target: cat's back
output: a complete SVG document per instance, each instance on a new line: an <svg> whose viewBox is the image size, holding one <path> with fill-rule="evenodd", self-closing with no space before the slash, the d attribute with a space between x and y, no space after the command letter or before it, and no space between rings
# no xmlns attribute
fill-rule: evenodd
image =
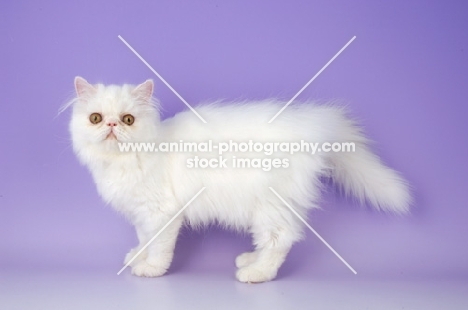
<svg viewBox="0 0 468 310"><path fill-rule="evenodd" d="M162 122L165 137L169 140L188 139L195 141L202 140L207 137L223 139L251 139L264 140L269 139L274 140L307 139L311 138L310 133L323 131L327 124L332 124L340 112L340 108L329 106L318 105L312 102L300 103L294 103L287 107L272 123L268 123L288 102L271 99L272 100L232 102L227 103L218 102L196 106L195 111L208 123L204 123L190 110L183 111Z"/></svg>

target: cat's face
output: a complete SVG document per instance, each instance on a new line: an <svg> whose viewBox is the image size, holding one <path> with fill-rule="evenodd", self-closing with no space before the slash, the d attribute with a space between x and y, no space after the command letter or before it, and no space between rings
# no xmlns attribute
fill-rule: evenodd
<svg viewBox="0 0 468 310"><path fill-rule="evenodd" d="M77 152L82 152L84 147L95 151L110 152L116 150L119 142L151 142L157 133L157 125L159 121L159 114L152 100L153 82L149 80L137 86L127 85L119 86L113 85L105 86L101 84L92 85L82 78L78 76L75 80L75 87L77 95L77 99L73 106L72 120L70 126L74 147Z"/></svg>

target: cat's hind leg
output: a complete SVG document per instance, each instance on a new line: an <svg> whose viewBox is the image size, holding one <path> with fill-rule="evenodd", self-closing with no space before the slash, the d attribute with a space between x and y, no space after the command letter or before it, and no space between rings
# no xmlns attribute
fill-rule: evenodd
<svg viewBox="0 0 468 310"><path fill-rule="evenodd" d="M239 255L236 260L236 265L239 269L237 270L236 277L240 282L255 283L269 281L275 278L280 267L284 261L293 244L301 238L301 233L302 227L293 214L288 210L281 206L267 206L269 208L261 209L254 215L251 231L256 249L254 252L249 252Z"/></svg>

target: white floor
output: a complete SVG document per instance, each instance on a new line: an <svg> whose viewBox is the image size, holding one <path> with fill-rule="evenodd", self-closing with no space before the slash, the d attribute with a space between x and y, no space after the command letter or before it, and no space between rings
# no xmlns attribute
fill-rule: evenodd
<svg viewBox="0 0 468 310"><path fill-rule="evenodd" d="M121 275L88 271L80 272L2 272L0 280L0 309L226 309L393 309L449 309L468 309L468 283L464 281L374 281L358 278L343 280L320 279L301 281L284 278L273 282L261 284L241 284L226 274L176 273L154 279L136 278L126 272Z"/></svg>

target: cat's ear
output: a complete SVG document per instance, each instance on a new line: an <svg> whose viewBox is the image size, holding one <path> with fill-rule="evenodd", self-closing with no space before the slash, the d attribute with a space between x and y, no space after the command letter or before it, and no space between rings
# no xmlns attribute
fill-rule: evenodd
<svg viewBox="0 0 468 310"><path fill-rule="evenodd" d="M151 100L154 88L154 84L152 80L150 79L149 79L137 86L135 88L132 92L132 94L142 102L145 103L151 103L152 100Z"/></svg>
<svg viewBox="0 0 468 310"><path fill-rule="evenodd" d="M77 93L78 98L83 98L91 96L95 94L97 90L94 86L89 83L83 78L79 76L77 76L74 81L76 93Z"/></svg>

